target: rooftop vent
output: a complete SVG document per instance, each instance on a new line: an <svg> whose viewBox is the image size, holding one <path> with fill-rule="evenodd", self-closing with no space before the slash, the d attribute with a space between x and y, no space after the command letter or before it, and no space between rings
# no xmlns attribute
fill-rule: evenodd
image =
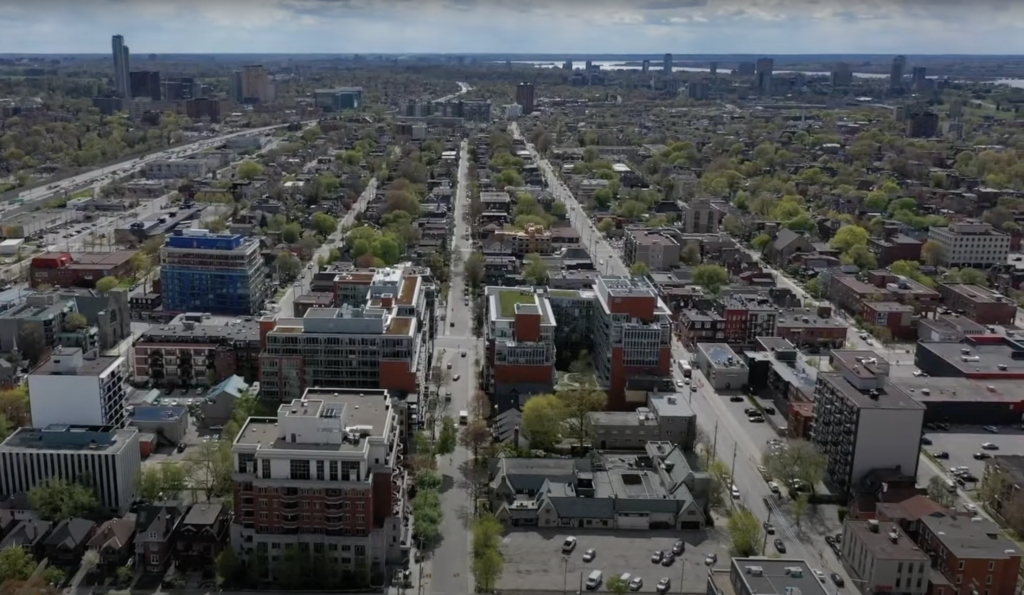
<svg viewBox="0 0 1024 595"><path fill-rule="evenodd" d="M755 577L759 577L763 576L763 567L759 566L749 566L746 568L747 574Z"/></svg>
<svg viewBox="0 0 1024 595"><path fill-rule="evenodd" d="M870 531L874 533L878 533L879 531L879 521L872 519L868 521L868 526Z"/></svg>
<svg viewBox="0 0 1024 595"><path fill-rule="evenodd" d="M802 567L798 566L785 567L785 575L795 578L801 578L803 575L803 571Z"/></svg>

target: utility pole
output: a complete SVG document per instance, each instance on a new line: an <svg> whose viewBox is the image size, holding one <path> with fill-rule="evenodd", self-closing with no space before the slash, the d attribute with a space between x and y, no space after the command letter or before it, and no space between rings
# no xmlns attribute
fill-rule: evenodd
<svg viewBox="0 0 1024 595"><path fill-rule="evenodd" d="M764 534L761 555L765 557L766 553L767 542L768 536L767 529L765 529ZM766 523L770 524L772 518L773 508L768 506L768 515Z"/></svg>
<svg viewBox="0 0 1024 595"><path fill-rule="evenodd" d="M735 466L737 455L737 445L734 441L734 449L732 458L732 462L730 470L730 490L732 485L735 485Z"/></svg>
<svg viewBox="0 0 1024 595"><path fill-rule="evenodd" d="M713 436L713 441L710 452L706 467L710 466L710 462L716 457L717 453L717 442L718 426L718 422L716 419Z"/></svg>

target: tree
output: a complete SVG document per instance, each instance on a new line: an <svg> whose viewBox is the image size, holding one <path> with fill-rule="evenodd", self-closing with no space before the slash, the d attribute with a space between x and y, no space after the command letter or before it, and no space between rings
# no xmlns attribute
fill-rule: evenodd
<svg viewBox="0 0 1024 595"><path fill-rule="evenodd" d="M340 182L337 177L329 173L324 173L317 177L320 188L325 195L331 195L338 190L340 186Z"/></svg>
<svg viewBox="0 0 1024 595"><path fill-rule="evenodd" d="M753 239L751 242L753 248L759 251L763 251L772 241L772 237L766 234L761 234Z"/></svg>
<svg viewBox="0 0 1024 595"><path fill-rule="evenodd" d="M215 497L231 493L232 485L233 460L230 443L223 441L209 441L190 448L184 462L186 474L190 485L195 488L203 491L207 502Z"/></svg>
<svg viewBox="0 0 1024 595"><path fill-rule="evenodd" d="M708 264L704 265L700 265L694 268L692 276L693 281L712 294L717 294L723 285L729 282L729 275L725 268L718 265Z"/></svg>
<svg viewBox="0 0 1024 595"><path fill-rule="evenodd" d="M930 478L927 486L926 493L928 497L937 503L948 508L956 507L956 495L948 490L944 480L939 476L935 475Z"/></svg>
<svg viewBox="0 0 1024 595"><path fill-rule="evenodd" d="M459 435L459 444L471 452L474 459L478 458L480 452L485 449L490 445L492 437L492 433L486 422L482 419L471 419Z"/></svg>
<svg viewBox="0 0 1024 595"><path fill-rule="evenodd" d="M588 386L584 385L563 390L556 393L562 404L561 409L565 420L571 427L571 431L576 434L578 445L582 447L589 433L588 417L591 412L602 411L607 403L607 394L595 386Z"/></svg>
<svg viewBox="0 0 1024 595"><path fill-rule="evenodd" d="M856 266L862 270L869 270L877 267L877 257L871 252L867 246L858 245L853 247L843 254L840 259L843 264Z"/></svg>
<svg viewBox="0 0 1024 595"><path fill-rule="evenodd" d="M522 419L523 430L528 436L531 446L538 449L549 449L558 443L561 439L561 429L564 413L561 400L555 395L547 394L530 397L523 408Z"/></svg>
<svg viewBox="0 0 1024 595"><path fill-rule="evenodd" d="M642 277L646 276L649 272L649 268L647 264L643 262L639 261L632 264L630 268L630 275L634 277Z"/></svg>
<svg viewBox="0 0 1024 595"><path fill-rule="evenodd" d="M0 551L0 585L9 581L23 581L28 580L36 568L37 564L29 549L21 547L17 545L12 545Z"/></svg>
<svg viewBox="0 0 1024 595"><path fill-rule="evenodd" d="M96 282L95 287L98 291L105 293L115 289L120 283L117 277L111 276L107 276L100 279Z"/></svg>
<svg viewBox="0 0 1024 595"><path fill-rule="evenodd" d="M180 464L174 463L163 463L156 465L143 467L137 479L137 486L141 498L150 502L166 500L176 500L188 487L186 472L185 468Z"/></svg>
<svg viewBox="0 0 1024 595"><path fill-rule="evenodd" d="M546 265L539 254L531 253L525 257L522 272L523 278L528 284L536 286L542 286L547 284L548 278L548 270Z"/></svg>
<svg viewBox="0 0 1024 595"><path fill-rule="evenodd" d="M702 259L700 245L694 242L690 242L686 246L680 255L681 261L690 266L694 266L700 264Z"/></svg>
<svg viewBox="0 0 1024 595"><path fill-rule="evenodd" d="M223 549L216 559L216 563L217 581L220 586L233 583L243 568L241 562L238 558L234 548L229 546Z"/></svg>
<svg viewBox="0 0 1024 595"><path fill-rule="evenodd" d="M496 548L488 548L478 553L474 552L472 564L472 570L480 591L485 593L493 591L497 581L502 574L504 561L501 551Z"/></svg>
<svg viewBox="0 0 1024 595"><path fill-rule="evenodd" d="M805 440L790 440L784 447L773 449L763 455L762 463L767 469L771 476L789 486L793 484L794 480L798 480L814 489L815 485L823 479L828 459L811 443Z"/></svg>
<svg viewBox="0 0 1024 595"><path fill-rule="evenodd" d="M415 539L420 541L424 549L431 549L436 543L440 536L440 529L443 516L439 494L436 490L426 489L418 489L416 495L413 499L412 506L414 525L413 530Z"/></svg>
<svg viewBox="0 0 1024 595"><path fill-rule="evenodd" d="M862 227L854 225L846 225L837 231L834 237L830 240L829 245L841 253L845 253L855 246L867 246L869 235L866 229Z"/></svg>
<svg viewBox="0 0 1024 595"><path fill-rule="evenodd" d="M945 274L942 280L947 283L958 283L976 285L983 287L987 287L989 283L987 275L982 271L971 268L962 268L960 269L952 269Z"/></svg>
<svg viewBox="0 0 1024 595"><path fill-rule="evenodd" d="M921 257L924 262L931 266L937 266L945 259L945 250L943 246L934 240L927 240L922 246L921 253Z"/></svg>
<svg viewBox="0 0 1024 595"><path fill-rule="evenodd" d="M605 582L607 590L615 595L626 595L629 591L629 584L626 580L625 582L620 576L614 575L608 578Z"/></svg>
<svg viewBox="0 0 1024 595"><path fill-rule="evenodd" d="M482 253L476 252L472 252L463 264L464 270L465 281L471 289L477 289L483 284L485 277L485 258Z"/></svg>
<svg viewBox="0 0 1024 595"><path fill-rule="evenodd" d="M449 416L442 418L442 425L435 448L435 454L441 456L453 454L458 441L458 430L454 419Z"/></svg>
<svg viewBox="0 0 1024 595"><path fill-rule="evenodd" d="M284 226L281 231L281 240L290 244L297 242L302 236L302 228L298 223L292 222L294 223L289 223Z"/></svg>
<svg viewBox="0 0 1024 595"><path fill-rule="evenodd" d="M805 282L804 288L811 297L818 298L824 298L824 290L822 282L819 277L815 277Z"/></svg>
<svg viewBox="0 0 1024 595"><path fill-rule="evenodd" d="M71 312L65 317L63 326L66 331L76 331L85 328L88 324L86 317L78 312Z"/></svg>
<svg viewBox="0 0 1024 595"><path fill-rule="evenodd" d="M598 231L603 234L607 234L612 231L615 227L615 222L609 218L605 218L600 221L598 225Z"/></svg>
<svg viewBox="0 0 1024 595"><path fill-rule="evenodd" d="M30 403L26 384L12 389L0 391L0 413L12 424L18 427L22 427L31 426L30 411ZM20 348L21 338L18 338Z"/></svg>
<svg viewBox="0 0 1024 595"><path fill-rule="evenodd" d="M809 503L809 494L805 492L797 493L797 497L792 500L791 513L798 529L801 528L802 520L807 510Z"/></svg>
<svg viewBox="0 0 1024 595"><path fill-rule="evenodd" d="M709 506L714 507L723 507L727 500L727 493L732 474L728 466L722 461L716 458L711 460L707 465L707 470L710 478L709 493ZM710 452L706 450L708 457L710 457ZM705 450L708 446L709 445L705 445Z"/></svg>
<svg viewBox="0 0 1024 595"><path fill-rule="evenodd" d="M338 229L338 221L332 216L326 213L318 212L311 217L310 224L311 229L317 233L325 237L335 233Z"/></svg>
<svg viewBox="0 0 1024 595"><path fill-rule="evenodd" d="M150 272L152 270L153 262L149 255L143 251L140 251L133 255L130 261L133 279L137 279L140 277L146 277Z"/></svg>
<svg viewBox="0 0 1024 595"><path fill-rule="evenodd" d="M49 566L41 573L41 577L46 584L55 586L63 584L66 578L65 572L56 566Z"/></svg>
<svg viewBox="0 0 1024 595"><path fill-rule="evenodd" d="M95 493L89 488L81 484L69 482L59 479L52 479L33 488L29 493L29 500L33 510L45 520L56 522L77 516L85 516L90 514L99 506Z"/></svg>
<svg viewBox="0 0 1024 595"><path fill-rule="evenodd" d="M277 257L275 261L279 275L284 278L289 279L296 278L300 273L302 269L301 263L291 252L281 252Z"/></svg>
<svg viewBox="0 0 1024 595"><path fill-rule="evenodd" d="M236 167L236 173L238 177L244 180L251 180L263 173L263 166L251 160L244 160Z"/></svg>
<svg viewBox="0 0 1024 595"><path fill-rule="evenodd" d="M727 523L727 527L733 546L733 555L745 557L758 554L760 550L763 539L761 522L750 510L739 505L730 513Z"/></svg>

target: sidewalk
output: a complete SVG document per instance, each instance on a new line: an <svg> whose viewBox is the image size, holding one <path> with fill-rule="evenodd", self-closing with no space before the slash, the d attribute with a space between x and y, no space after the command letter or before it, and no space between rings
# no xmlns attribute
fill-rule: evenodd
<svg viewBox="0 0 1024 595"><path fill-rule="evenodd" d="M397 581L394 574L397 570L392 570L388 578L388 584L387 595L418 595L427 593L429 589L429 582L432 575L432 563L428 558L418 562L418 552L414 543L410 551L410 556L408 566L408 582L404 585Z"/></svg>

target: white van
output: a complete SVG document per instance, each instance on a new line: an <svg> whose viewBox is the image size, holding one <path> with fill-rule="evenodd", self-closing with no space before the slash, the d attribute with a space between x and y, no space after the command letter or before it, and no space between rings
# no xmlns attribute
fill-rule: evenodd
<svg viewBox="0 0 1024 595"><path fill-rule="evenodd" d="M603 578L602 571L598 570L594 570L589 574L585 584L587 590L596 590L601 583Z"/></svg>
<svg viewBox="0 0 1024 595"><path fill-rule="evenodd" d="M459 424L462 425L467 425L468 423L468 412L465 410L461 410L459 413Z"/></svg>

